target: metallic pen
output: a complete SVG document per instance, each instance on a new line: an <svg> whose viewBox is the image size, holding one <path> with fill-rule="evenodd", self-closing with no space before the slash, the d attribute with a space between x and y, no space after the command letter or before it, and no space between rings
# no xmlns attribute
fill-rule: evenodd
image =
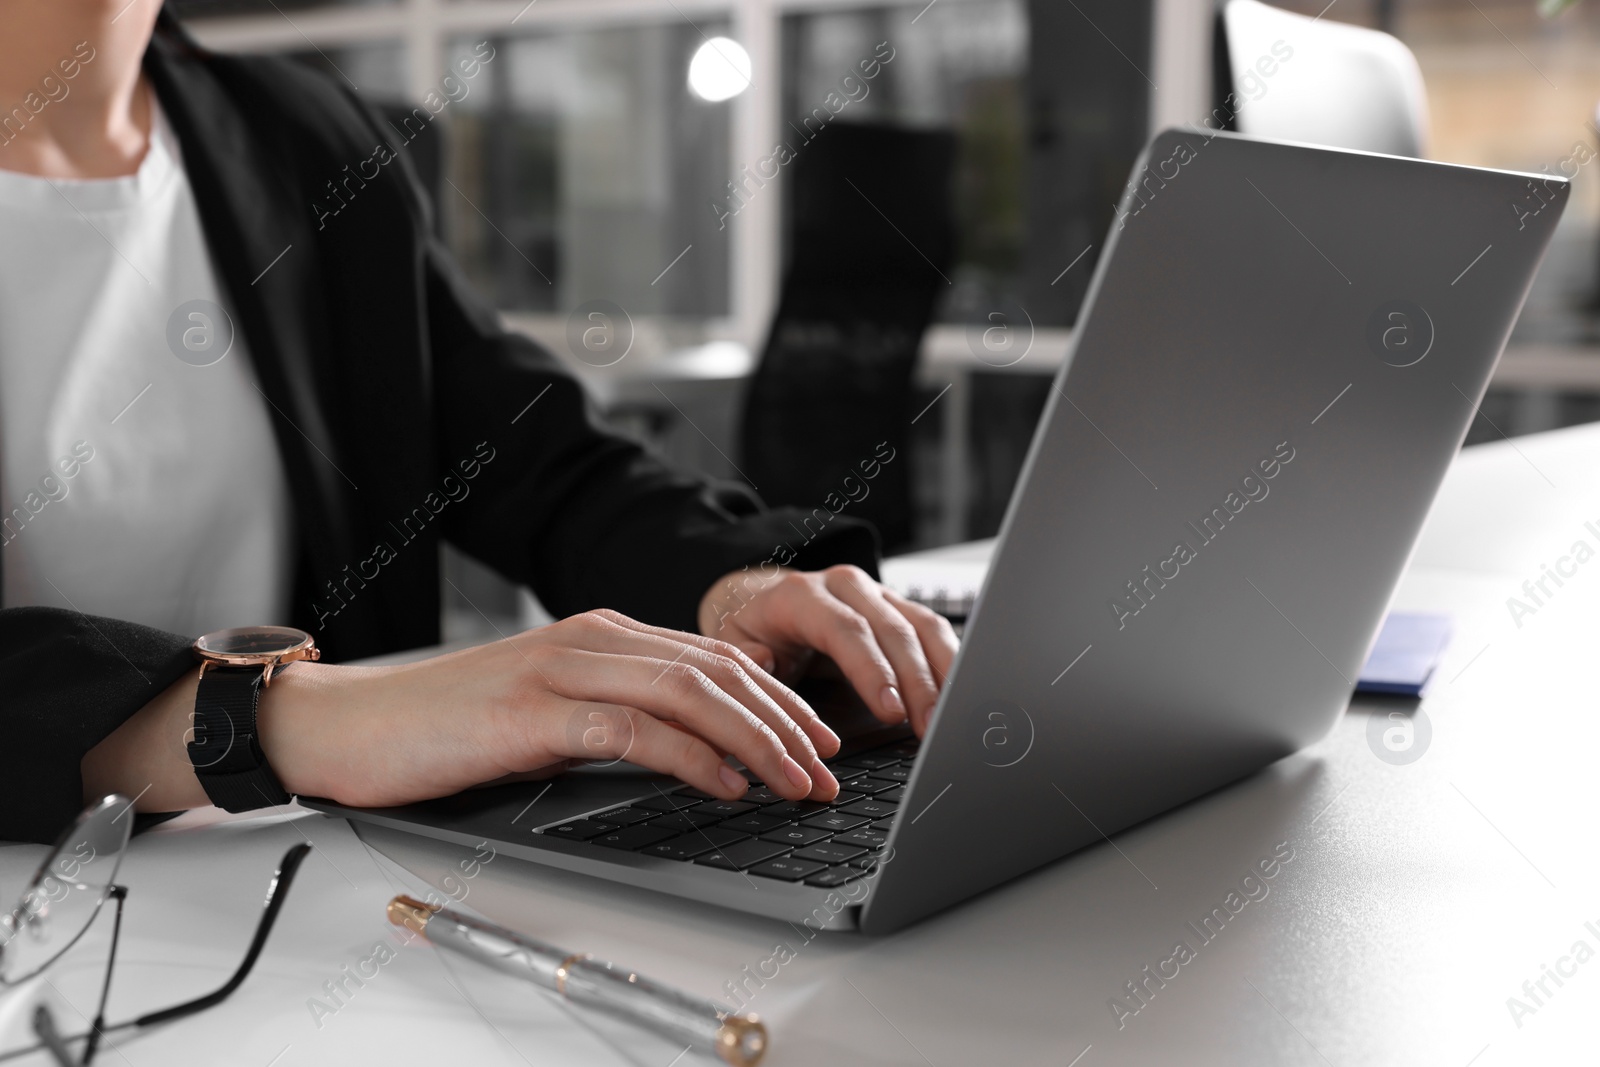
<svg viewBox="0 0 1600 1067"><path fill-rule="evenodd" d="M445 909L436 909L404 894L391 899L387 907L388 921L425 936L432 945L448 948L495 969L550 990L568 1000L622 1018L665 1037L711 1053L735 1067L755 1067L768 1047L767 1031L756 1015L730 1013L711 1003L668 988L639 975L581 953L570 953L508 929Z"/></svg>

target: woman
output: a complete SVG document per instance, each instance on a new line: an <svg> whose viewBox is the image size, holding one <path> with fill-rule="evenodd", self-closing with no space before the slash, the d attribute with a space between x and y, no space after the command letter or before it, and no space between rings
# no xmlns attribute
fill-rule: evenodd
<svg viewBox="0 0 1600 1067"><path fill-rule="evenodd" d="M333 661L436 643L441 538L530 587L563 621L486 646L391 669L304 662L251 675L253 717L227 719L262 778L261 804L298 792L358 805L400 804L510 777L550 775L574 759L623 757L729 799L747 787L722 757L735 756L784 797L829 799L839 787L822 763L839 740L782 682L819 653L831 658L879 718L924 730L956 645L947 623L874 583L871 530L840 516L801 545L796 515L764 511L748 493L691 479L595 423L576 382L539 346L503 331L431 234L426 209L394 136L345 87L283 58L215 56L196 46L154 0L12 0L0 44L0 661L0 838L48 840L88 798L113 791L136 797L139 812L168 812L219 798L190 720L223 666L200 681L190 640L220 627L293 622Z"/></svg>

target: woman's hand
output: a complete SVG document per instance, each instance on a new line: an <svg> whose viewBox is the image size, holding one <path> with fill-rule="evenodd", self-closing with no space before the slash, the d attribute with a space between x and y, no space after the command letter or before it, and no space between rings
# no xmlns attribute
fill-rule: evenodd
<svg viewBox="0 0 1600 1067"><path fill-rule="evenodd" d="M808 668L814 650L831 658L875 715L887 724L909 720L918 736L925 734L941 688L953 662L958 643L952 627L944 617L885 588L856 566L843 565L812 573L780 569L768 578L749 570L728 574L702 598L698 619L702 633L731 643L777 677L793 680Z"/></svg>
<svg viewBox="0 0 1600 1067"><path fill-rule="evenodd" d="M747 791L746 779L722 760L733 755L786 799L832 799L839 785L818 759L838 752L839 740L800 699L730 643L641 624L612 611L593 611L498 642L401 666L355 667L301 662L275 676L259 701L258 730L268 762L290 793L326 797L351 806L388 806L443 796L502 778L550 776L577 760L626 760L678 778L715 796L732 799ZM138 713L84 758L85 795L95 796L114 791L138 797L140 811L163 811L208 804L187 759L196 681L193 673Z"/></svg>

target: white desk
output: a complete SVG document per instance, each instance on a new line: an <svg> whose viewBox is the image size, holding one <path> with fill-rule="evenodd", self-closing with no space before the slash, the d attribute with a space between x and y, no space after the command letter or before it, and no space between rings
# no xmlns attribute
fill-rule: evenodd
<svg viewBox="0 0 1600 1067"><path fill-rule="evenodd" d="M1504 602L1580 539L1600 549L1600 492L1600 425L1473 449L1455 465L1395 606L1454 610L1459 625L1439 686L1423 706L1433 737L1422 757L1404 767L1381 761L1368 744L1369 723L1390 709L1358 704L1324 741L1254 777L884 940L829 934L806 943L792 927L500 859L473 879L468 904L556 943L611 958L709 997L765 962L781 942L798 951L751 999L773 1028L772 1067L796 1065L1154 1064L1493 1065L1595 1062L1600 956L1574 964L1574 942L1600 953L1600 860L1595 843L1593 782L1600 749L1600 557L1586 563L1518 629ZM1201 921L1281 841L1295 850L1263 900L1249 904L1120 1030L1108 1003ZM491 1009L482 1019L458 1011L449 1033L477 1031L471 1063L626 1064L667 1067L672 1055L632 1060L579 1037L532 1046ZM441 1045L437 1017L382 1010L357 999L336 1021L384 1035L385 1063L435 1066ZM326 976L326 961L304 966L269 949L262 963L279 993L217 1010L279 1013L285 1026L305 1027L305 999ZM363 830L368 843L447 890L466 851L391 832ZM207 911L206 855L198 849L172 871L171 893ZM265 1064L284 1047L258 1019L243 1029L226 1062ZM1572 971L1519 1023L1506 1006L1546 965ZM305 1040L273 1067L339 1062L333 1043Z"/></svg>
<svg viewBox="0 0 1600 1067"><path fill-rule="evenodd" d="M1517 629L1504 602L1581 537L1599 550L1600 516L1600 425L1471 449L1454 468L1394 605L1457 612L1458 629L1438 687L1423 705L1433 736L1422 758L1402 767L1381 761L1368 743L1369 722L1391 709L1359 703L1323 742L1250 780L1195 803L886 940L830 935L805 944L791 927L515 864L496 865L479 879L471 902L502 919L710 995L785 942L800 951L752 1000L774 1027L773 1064L1074 1064L1200 1064L1467 1065L1596 1062L1593 1021L1600 1006L1600 955L1585 964L1517 1027L1505 1002L1583 941L1600 954L1600 886L1593 787L1600 742L1600 557L1589 562ZM1263 901L1250 904L1120 1031L1108 1002L1149 963L1153 968L1256 862L1285 840L1296 852ZM443 877L455 851L394 833L365 831L370 841L420 875Z"/></svg>

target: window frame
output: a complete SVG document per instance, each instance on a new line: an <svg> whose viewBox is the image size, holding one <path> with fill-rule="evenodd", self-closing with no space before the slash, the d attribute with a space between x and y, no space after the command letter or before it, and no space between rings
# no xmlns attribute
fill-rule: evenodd
<svg viewBox="0 0 1600 1067"><path fill-rule="evenodd" d="M789 15L886 6L927 9L939 2L954 4L960 0L464 0L399 0L362 7L334 6L267 15L214 16L188 19L187 24L203 44L219 51L287 51L377 43L398 44L405 58L407 94L418 100L435 87L444 67L448 40L476 33L503 35L521 30L587 28L652 21L723 19L750 55L755 76L749 90L732 100L731 160L758 160L782 136L781 22ZM730 221L728 315L701 321L704 340L733 340L754 349L762 345L780 284L781 204L778 197L756 197ZM1209 49L1198 49L1190 43L1209 30L1207 6L1188 0L1149 0L1154 5L1153 76L1170 89L1151 94L1150 127L1154 129L1199 116L1204 111L1209 77ZM957 357L967 344L962 326L939 324L929 329L923 349L934 362ZM505 314L510 326L549 341L563 336L563 315L519 312ZM1040 329L1039 340L1054 347L1066 347L1070 330Z"/></svg>

